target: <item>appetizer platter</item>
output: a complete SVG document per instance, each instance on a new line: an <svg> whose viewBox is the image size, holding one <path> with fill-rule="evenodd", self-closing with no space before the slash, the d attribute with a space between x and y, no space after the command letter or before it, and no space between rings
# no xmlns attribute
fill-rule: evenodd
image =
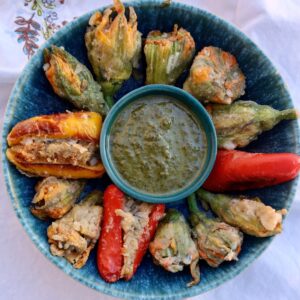
<svg viewBox="0 0 300 300"><path fill-rule="evenodd" d="M8 103L2 136L2 162L7 188L18 217L32 240L45 256L69 275L86 285L107 294L128 299L178 299L199 294L215 287L238 274L260 255L275 235L282 232L285 218L291 205L300 167L297 113L281 78L265 55L245 36L231 25L204 11L181 4L158 1L133 1L128 4L114 0L112 6L100 9L76 19L54 35L28 63L17 82Z"/></svg>

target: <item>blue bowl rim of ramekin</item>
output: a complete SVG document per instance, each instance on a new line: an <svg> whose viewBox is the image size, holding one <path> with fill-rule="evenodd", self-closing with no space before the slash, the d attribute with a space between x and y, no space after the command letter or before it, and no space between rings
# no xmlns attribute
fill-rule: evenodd
<svg viewBox="0 0 300 300"><path fill-rule="evenodd" d="M169 203L184 199L185 198L197 190L205 181L209 175L213 167L216 158L217 148L217 140L215 128L209 114L200 102L190 94L179 88L172 86L160 84L152 84L136 89L122 97L112 108L106 117L102 127L100 139L100 152L102 161L108 175L113 182L115 184L126 194L136 199L153 203ZM117 117L128 105L141 98L150 95L167 95L181 102L192 111L195 116L200 120L203 129L206 136L207 146L207 154L201 172L193 182L181 189L181 190L164 194L156 194L146 193L133 187L119 174L114 165L110 153L110 131Z"/></svg>

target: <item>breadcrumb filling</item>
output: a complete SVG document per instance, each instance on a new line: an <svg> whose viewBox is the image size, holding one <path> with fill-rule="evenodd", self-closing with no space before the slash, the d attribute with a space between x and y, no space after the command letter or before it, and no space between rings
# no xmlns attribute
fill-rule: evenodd
<svg viewBox="0 0 300 300"><path fill-rule="evenodd" d="M122 254L124 258L124 262L121 273L121 277L132 274L133 272L134 263L140 239L145 229L149 222L149 216L151 212L152 208L151 204L135 201L131 198L127 198L124 210L118 209L115 213L123 218L121 224L123 232L123 245Z"/></svg>
<svg viewBox="0 0 300 300"><path fill-rule="evenodd" d="M68 139L61 139L25 138L21 144L14 146L10 148L19 160L23 162L37 164L43 164L47 163L56 164L70 164L76 166L96 165L99 161L98 150L98 146L90 142Z"/></svg>

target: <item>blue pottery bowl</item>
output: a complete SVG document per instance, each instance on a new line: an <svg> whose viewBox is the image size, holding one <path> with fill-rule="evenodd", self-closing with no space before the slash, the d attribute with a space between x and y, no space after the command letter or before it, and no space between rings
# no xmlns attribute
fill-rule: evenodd
<svg viewBox="0 0 300 300"><path fill-rule="evenodd" d="M183 199L197 190L205 181L209 175L213 167L215 161L217 149L217 141L215 129L211 119L208 113L199 101L185 91L176 87L165 85L149 85L137 89L129 93L117 102L110 111L106 118L101 131L100 147L101 153L101 158L107 173L112 181L123 191L130 196L136 199L154 203L169 203ZM207 153L201 172L193 182L179 190L168 193L160 194L154 194L146 193L132 186L124 179L115 166L111 154L111 147L110 134L113 126L120 113L137 100L138 100L146 96L168 96L178 101L187 107L191 111L194 113L202 127L207 140Z"/></svg>
<svg viewBox="0 0 300 300"><path fill-rule="evenodd" d="M87 263L81 270L75 270L64 259L50 255L46 232L49 222L43 222L33 217L28 209L34 194L34 187L38 179L25 177L12 165L7 160L5 154L7 148L6 137L10 130L17 122L38 115L56 113L74 109L71 105L63 101L56 96L44 75L42 50L52 44L62 46L90 68L84 43L84 35L91 12L68 24L45 43L28 64L17 81L10 97L7 107L2 135L2 151L3 171L8 191L15 210L18 217L31 239L44 255L67 274L86 285L104 293L127 299L178 299L203 293L221 284L237 275L256 259L271 242L273 238L255 238L246 235L238 262L224 263L217 269L211 268L205 263L201 261L201 284L187 289L186 284L191 278L188 269L175 274L168 273L161 268L153 264L148 253L132 280L128 282L122 281L112 284L106 283L99 277L95 261L95 249L91 254ZM193 7L173 2L170 7L160 8L161 1L151 1L145 0L129 2L135 8L138 18L138 27L144 37L153 29L170 32L176 23L188 30L195 39L197 50L209 45L220 47L236 56L240 66L247 79L246 93L242 99L250 99L262 104L266 104L278 109L286 109L294 106L280 76L266 56L243 34L231 25L209 13ZM256 152L299 152L298 126L296 121L283 121L273 129L263 134L255 141L244 150ZM296 180L276 186L247 192L249 196L259 196L265 203L277 208L290 208L296 187ZM116 100L129 92L143 85L144 77L137 80L131 77L122 87L116 96ZM100 180L90 180L84 194L94 188L103 189L111 182L107 175ZM187 209L185 203L167 205L177 208L187 215ZM181 87L186 74L176 84ZM141 72L146 68L142 64Z"/></svg>

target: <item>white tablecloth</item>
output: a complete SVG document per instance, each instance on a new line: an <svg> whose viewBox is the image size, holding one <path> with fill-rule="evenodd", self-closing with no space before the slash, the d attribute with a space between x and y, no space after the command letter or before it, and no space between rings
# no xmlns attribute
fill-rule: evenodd
<svg viewBox="0 0 300 300"><path fill-rule="evenodd" d="M39 300L65 299L80 300L85 299L94 300L114 298L99 293L84 286L66 275L46 259L36 248L26 234L15 215L7 194L1 171L0 182L0 299L21 300ZM208 10L221 17L233 23L257 43L272 60L282 75L290 91L296 107L300 104L300 4L300 0L239 0L186 0L180 1ZM299 236L300 220L300 189L298 188L294 202L284 225L284 232L275 238L271 245L256 261L237 277L217 288L193 299L209 300L236 299L250 300L281 299L300 299L300 240ZM16 1L2 0L0 4L0 105L1 127L6 103L15 78L27 61L27 56L22 50L23 42L17 43L18 33L13 31L18 27L15 22L18 15L28 19L35 13L34 17L39 21L47 38L47 33L45 29L57 28L65 20L69 21L75 16L79 16L85 12L111 2L106 0L97 0L84 1L76 0L56 1L52 0L35 2L48 5L48 9L42 6L42 15L38 17L38 10L32 11L33 0ZM44 18L48 20L48 28L44 24ZM44 40L41 35L37 44ZM51 14L55 9L57 14Z"/></svg>

